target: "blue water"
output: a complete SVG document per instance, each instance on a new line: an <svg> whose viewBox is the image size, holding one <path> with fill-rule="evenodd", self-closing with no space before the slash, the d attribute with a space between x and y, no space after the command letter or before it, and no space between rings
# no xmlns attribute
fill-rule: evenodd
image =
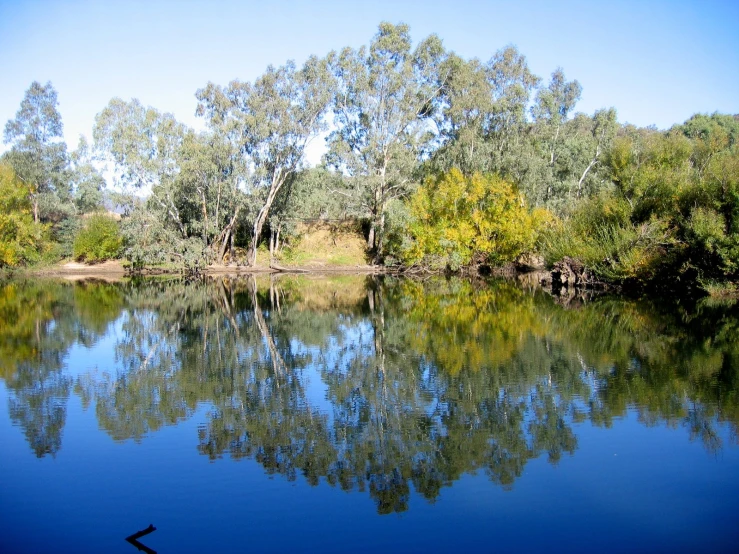
<svg viewBox="0 0 739 554"><path fill-rule="evenodd" d="M140 289L121 284L120 310L85 347L75 338L61 345L61 366L49 372L70 380L69 395L50 398L65 413L57 448L52 452L36 452L25 431L39 426L9 414L11 403L28 397L29 410L40 409L24 392L44 387L44 379L17 386L28 359L12 371L5 367L0 393L0 552L136 552L123 538L153 523L157 530L139 541L158 552L427 552L478 551L731 552L739 542L739 461L734 404L718 405L689 387L666 396L686 409L676 418L672 407L645 419L645 406L627 398L623 409L603 425L597 418L576 416L575 408L587 413L598 391L568 396L566 380L542 376L523 379L515 371L541 365L541 359L527 361L525 349L515 354L507 373L486 360L455 375L444 374L441 362L401 332L383 345L385 377L381 377L371 321L378 321L366 306L338 306L344 321L321 345L307 343L300 336L315 311L294 302L298 330L293 337L279 328L278 316L264 310L269 329L289 371L301 385L286 396L299 418L307 406L315 413L292 428L288 422L272 426L259 418L292 416L263 404L233 408L247 419L256 451L234 458L235 442L212 458L198 451L202 433L213 428L214 415L239 403L192 388L198 379L177 380L180 372L198 372L198 362L172 364L155 354L143 370L146 348L134 371L163 372L155 393L139 396L150 403L118 403L122 419L134 421L146 414L156 421L167 387L187 409L140 434L120 439L95 410L103 392L133 381L119 345L133 336L124 323L132 316ZM360 460L368 473L353 472L349 491L328 482L335 469L319 468L317 485L310 484L299 466L294 473L260 459L260 429L266 425L269 437L284 430L282 465L300 464L297 444L315 420L314 444L327 444L330 460ZM455 405L453 412L483 434L471 434L469 449L493 447L518 434L529 442L529 456L510 483L491 477L494 457L465 457L466 442L445 450L445 438L458 430L438 405ZM532 447L538 401L531 399L538 394L563 408L558 425L570 430L575 442L552 458L545 448ZM523 390L524 422L509 430L493 428L485 442L485 406L510 393ZM376 459L396 460L388 475L408 485L406 498L384 510L370 491ZM411 475L400 475L426 455L437 461L431 474L447 471L440 488L431 501L419 493ZM331 373L358 375L374 392L353 388L357 412L337 398L341 389L329 382ZM248 327L257 323L245 319L237 342L258 360L269 361L268 339L256 334L247 345ZM449 391L471 386L485 371L506 373L498 388L458 395ZM182 326L166 340L177 356L194 347ZM704 408L712 414L699 423L711 426L710 440L691 431L688 419ZM617 368L583 376L583 381L606 384ZM100 389L84 408L81 382L95 383ZM732 351L716 348L725 357L719 371L736 373ZM249 361L237 376L242 383L257 379L258 372ZM426 410L438 416L425 425L403 427ZM534 307L550 316L561 308L540 297ZM384 320L401 317L408 310L385 305ZM388 404L372 405L368 416L359 409L378 393ZM69 297L54 297L55 318L62 317L58 309ZM568 340L559 327L557 337L544 337L553 344ZM284 320L291 318L289 298L282 305ZM270 382L272 365L266 362L265 385ZM550 392L533 391L543 381ZM412 326L414 338L424 334L418 326ZM603 365L607 351L591 366ZM533 326L519 333L537 334ZM239 311L246 318L253 306ZM2 327L9 337L10 321ZM464 408L464 398L475 399Z"/></svg>

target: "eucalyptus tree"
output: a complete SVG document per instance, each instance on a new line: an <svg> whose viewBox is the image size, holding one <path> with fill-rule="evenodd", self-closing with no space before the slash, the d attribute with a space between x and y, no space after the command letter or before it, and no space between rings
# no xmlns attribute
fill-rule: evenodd
<svg viewBox="0 0 739 554"><path fill-rule="evenodd" d="M106 161L112 161L116 183L131 191L149 193L155 204L161 208L164 216L186 236L186 232L175 201L171 184L179 171L178 152L186 132L185 126L176 121L172 114L162 113L151 107L144 107L137 98L127 102L119 98L113 98L105 108L96 116L93 131L96 152Z"/></svg>
<svg viewBox="0 0 739 554"><path fill-rule="evenodd" d="M81 135L77 149L70 154L70 167L71 185L73 189L73 195L77 213L83 214L92 212L103 207L104 198L105 180L100 172L93 164L93 158L91 149L85 137Z"/></svg>
<svg viewBox="0 0 739 554"><path fill-rule="evenodd" d="M123 224L123 232L127 240L126 255L135 265L175 260L184 266L199 265L207 255L199 240L191 239L182 210L177 178L181 170L180 157L183 143L188 130L171 115L143 105L136 99L127 102L115 97L96 117L93 133L96 151L103 160L113 162L113 175L125 194L121 196L128 215ZM139 195L147 195L146 201L142 201Z"/></svg>
<svg viewBox="0 0 739 554"><path fill-rule="evenodd" d="M596 193L601 187L607 176L597 179L592 178L602 164L604 156L612 144L618 129L617 114L614 108L596 110L592 117L582 114L576 115L570 123L575 129L565 146L572 156L571 178L574 183L576 179L575 196L579 198L588 193Z"/></svg>
<svg viewBox="0 0 739 554"><path fill-rule="evenodd" d="M694 144L693 162L701 177L705 176L705 171L712 159L717 155L726 151L739 142L739 116L715 113L710 115L696 114L681 125L676 126L673 128L693 140Z"/></svg>
<svg viewBox="0 0 739 554"><path fill-rule="evenodd" d="M546 171L543 182L536 183L536 188L530 192L535 202L540 204L562 194L562 182L557 173L557 163L564 141L564 132L569 117L580 96L582 88L577 80L567 82L563 69L559 68L552 73L550 81L547 87L539 89L537 93L535 103L531 110L534 120L534 131L539 152L545 162Z"/></svg>
<svg viewBox="0 0 739 554"><path fill-rule="evenodd" d="M26 92L15 118L7 122L4 131L4 143L12 145L7 160L13 167L18 177L29 187L33 211L34 221L49 220L62 204L67 204L70 199L70 191L66 176L67 160L67 147L63 140L63 126L61 116L57 108L58 104L57 93L49 81L44 85L34 81Z"/></svg>
<svg viewBox="0 0 739 554"><path fill-rule="evenodd" d="M222 134L215 132L196 133L188 132L185 136L178 157L181 170L176 178L177 197L190 235L200 235L203 248L212 251L217 261L222 262L229 246L233 260L233 230L236 225L239 207L243 200L243 195L238 186L239 182L238 178L241 161L239 156L227 139Z"/></svg>
<svg viewBox="0 0 739 554"><path fill-rule="evenodd" d="M493 92L483 64L477 59L465 60L452 52L443 63L442 71L445 76L440 99L440 109L434 114L437 127L440 131L438 139L441 144L433 153L429 164L433 172L444 172L454 167L458 168L466 175L477 172L487 172L492 170L492 161L490 145L486 140L486 121L493 110Z"/></svg>
<svg viewBox="0 0 739 554"><path fill-rule="evenodd" d="M512 175L516 163L515 158L519 157L519 150L523 147L529 124L526 113L533 93L540 85L541 79L530 71L525 57L513 45L497 51L485 68L494 100L491 111L486 118L486 135L493 147L493 156L496 169L504 175Z"/></svg>
<svg viewBox="0 0 739 554"><path fill-rule="evenodd" d="M486 64L477 59L465 60L452 53L445 61L441 73L444 78L441 96L441 109L435 113L442 146L433 153L430 165L432 171L446 172L455 166L465 174L497 172L520 184L528 178L531 172L532 148L529 137L530 123L527 117L527 108L541 80L529 70L525 57L512 45L498 51Z"/></svg>
<svg viewBox="0 0 739 554"><path fill-rule="evenodd" d="M383 22L368 49L363 46L357 50L347 48L332 56L332 67L337 79L333 103L333 120L336 128L329 136L328 162L356 179L370 225L368 246L382 255L386 212L390 201L407 193L423 142L429 139L431 116L436 107L441 89L439 73L445 54L441 41L436 35L430 35L412 51L408 25L403 24L394 25Z"/></svg>
<svg viewBox="0 0 739 554"><path fill-rule="evenodd" d="M278 68L270 67L252 83L234 80L225 88L211 83L197 92L198 114L206 117L211 128L227 137L244 158L244 169L242 177L246 194L255 199L255 213L250 213L252 238L247 259L249 265L255 265L257 248L262 230L278 193L302 167L306 148L310 141L326 128L324 117L330 102L332 81L326 60L311 56L300 69L291 61ZM235 224L241 204L235 210L233 218ZM231 237L235 231L233 227L229 231Z"/></svg>

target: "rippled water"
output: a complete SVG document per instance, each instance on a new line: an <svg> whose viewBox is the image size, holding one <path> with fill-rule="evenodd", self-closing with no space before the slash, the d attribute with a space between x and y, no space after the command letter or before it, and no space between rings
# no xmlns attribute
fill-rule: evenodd
<svg viewBox="0 0 739 554"><path fill-rule="evenodd" d="M528 551L733 551L738 543L739 473L739 317L735 304L705 301L688 306L609 298L558 300L512 283L435 279L420 281L349 276L330 278L282 276L194 281L163 279L116 283L21 281L0 284L0 552L136 552L123 538L154 523L158 530L139 541L160 554L169 552Z"/></svg>

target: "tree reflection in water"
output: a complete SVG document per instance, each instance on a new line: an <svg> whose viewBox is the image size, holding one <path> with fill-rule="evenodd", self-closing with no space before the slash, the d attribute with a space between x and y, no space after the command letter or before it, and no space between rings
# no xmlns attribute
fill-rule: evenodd
<svg viewBox="0 0 739 554"><path fill-rule="evenodd" d="M511 282L474 282L458 279L413 280L348 276L329 278L284 275L262 277L152 280L119 284L10 283L0 289L1 356L12 421L21 426L37 456L58 452L71 385L86 406L94 402L99 426L115 440L142 440L146 435L190 417L200 402L209 405L208 418L198 429L198 452L211 458L254 459L269 473L369 492L381 514L407 510L411 488L431 500L466 472L483 471L498 485L510 488L530 460L545 455L553 465L578 448L574 425L585 420L606 428L631 409L645 425L683 425L711 451L722 447L716 425L727 422L735 434L739 422L737 316L735 305L700 303L695 310L663 309L651 302L602 297L565 309L542 291L527 291ZM71 380L64 370L64 357L72 344L93 345L117 320L116 366ZM323 404L309 394L309 380L319 380L327 394Z"/></svg>

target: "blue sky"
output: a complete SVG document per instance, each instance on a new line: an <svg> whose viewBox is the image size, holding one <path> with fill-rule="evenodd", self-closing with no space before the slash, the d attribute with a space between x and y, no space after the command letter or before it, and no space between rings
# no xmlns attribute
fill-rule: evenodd
<svg viewBox="0 0 739 554"><path fill-rule="evenodd" d="M14 117L25 91L33 80L52 82L58 94L67 143L74 149L80 132L90 137L95 114L102 110L112 97L135 98L162 111L168 111L187 124L201 126L195 116L195 91L210 81L223 85L233 79L252 80L270 64L280 65L290 58L300 62L311 54L322 55L333 49L369 43L380 21L409 23L414 42L434 32L440 36L447 48L463 56L488 60L498 49L513 43L526 56L532 71L546 79L557 66L562 66L568 79L579 79L584 91L576 110L590 113L601 107L616 107L620 121L667 128L697 112L739 113L739 1L515 1L327 1L171 1L149 0L68 1L0 0L0 49L3 53L0 75L0 124Z"/></svg>

